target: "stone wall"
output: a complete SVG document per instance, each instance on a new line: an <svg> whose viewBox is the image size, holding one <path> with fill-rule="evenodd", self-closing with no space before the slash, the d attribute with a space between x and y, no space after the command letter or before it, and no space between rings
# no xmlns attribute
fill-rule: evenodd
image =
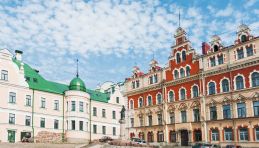
<svg viewBox="0 0 259 148"><path fill-rule="evenodd" d="M35 138L35 142L38 143L61 143L62 141L62 133L57 133L44 131L40 131L42 132L39 132Z"/></svg>

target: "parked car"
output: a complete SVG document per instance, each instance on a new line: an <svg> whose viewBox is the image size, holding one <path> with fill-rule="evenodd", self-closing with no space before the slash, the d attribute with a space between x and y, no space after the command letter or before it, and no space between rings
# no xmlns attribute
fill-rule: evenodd
<svg viewBox="0 0 259 148"><path fill-rule="evenodd" d="M191 147L194 148L220 148L220 146L215 144L201 143L197 143L193 146Z"/></svg>
<svg viewBox="0 0 259 148"><path fill-rule="evenodd" d="M235 144L231 145L227 145L226 148L243 148L239 145L233 145Z"/></svg>
<svg viewBox="0 0 259 148"><path fill-rule="evenodd" d="M133 138L130 140L139 144L146 144L146 141L139 138Z"/></svg>
<svg viewBox="0 0 259 148"><path fill-rule="evenodd" d="M112 138L107 136L103 136L100 140L99 138L99 142L106 142L114 140Z"/></svg>

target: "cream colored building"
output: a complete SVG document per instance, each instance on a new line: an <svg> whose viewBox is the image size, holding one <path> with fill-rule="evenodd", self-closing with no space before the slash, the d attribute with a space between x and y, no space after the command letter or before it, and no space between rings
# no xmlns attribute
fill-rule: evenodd
<svg viewBox="0 0 259 148"><path fill-rule="evenodd" d="M2 49L0 52L0 69L1 73L0 86L0 92L1 96L0 103L0 140L3 142L17 142L22 140L25 135L33 137L36 142L56 142L57 140L71 142L88 142L91 140L98 139L104 136L109 136L113 138L119 138L120 126L119 122L121 109L124 104L124 100L120 92L121 85L115 85L115 89L110 91L112 86L108 86L105 91L86 89L84 82L80 79L78 75L67 85L49 81L42 77L39 72L23 62L22 59L22 51L16 51L14 57L8 49ZM43 133L48 134L52 139L45 140L41 135Z"/></svg>

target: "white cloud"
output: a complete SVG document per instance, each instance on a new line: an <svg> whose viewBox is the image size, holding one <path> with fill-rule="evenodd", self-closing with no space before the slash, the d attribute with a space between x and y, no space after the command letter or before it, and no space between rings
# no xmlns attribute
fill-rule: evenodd
<svg viewBox="0 0 259 148"><path fill-rule="evenodd" d="M225 8L226 9L220 10L215 14L215 15L219 17L226 17L232 15L233 11L234 10L230 4Z"/></svg>

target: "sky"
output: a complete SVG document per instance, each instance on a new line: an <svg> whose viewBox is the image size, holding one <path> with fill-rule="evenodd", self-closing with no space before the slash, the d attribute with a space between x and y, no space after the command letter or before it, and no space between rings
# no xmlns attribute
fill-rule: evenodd
<svg viewBox="0 0 259 148"><path fill-rule="evenodd" d="M13 54L15 50L23 50L23 61L34 68L39 70L41 75L48 80L67 84L76 76L76 59L79 59L79 76L85 83L88 88L94 88L106 81L119 82L124 82L125 78L132 76L132 69L134 65L138 65L143 72L147 72L149 68L149 63L153 57L158 61L160 66L164 67L168 62L168 58L171 52L170 48L174 43L174 34L179 24L179 10L181 15L180 26L186 30L188 37L197 53L201 53L201 46L202 42L210 42L211 36L216 34L220 36L224 45L227 46L233 44L236 37L237 27L242 23L247 24L250 28L255 36L259 36L259 0L0 0L0 49L8 48Z"/></svg>

